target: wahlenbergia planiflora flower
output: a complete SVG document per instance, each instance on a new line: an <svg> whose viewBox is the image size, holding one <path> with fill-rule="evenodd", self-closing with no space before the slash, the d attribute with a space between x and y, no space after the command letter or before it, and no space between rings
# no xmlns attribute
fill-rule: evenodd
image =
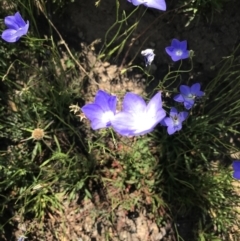
<svg viewBox="0 0 240 241"><path fill-rule="evenodd" d="M176 39L173 39L171 43L171 46L165 48L165 49L167 53L172 59L174 62L179 60L188 58L189 56L189 51L187 49L187 41L180 41Z"/></svg>
<svg viewBox="0 0 240 241"><path fill-rule="evenodd" d="M161 122L161 123L163 126L167 126L167 131L169 135L171 135L177 131L181 130L182 128L182 122L187 118L188 114L188 112L179 112L175 109L177 108L172 107L170 111L169 117L164 118Z"/></svg>
<svg viewBox="0 0 240 241"><path fill-rule="evenodd" d="M120 134L124 136L136 136L145 134L151 132L158 123L164 118L166 114L162 107L161 92L157 93L147 104L142 97L136 94L130 92L125 95L123 102L123 107L122 111L116 114L112 121L112 126L115 131Z"/></svg>
<svg viewBox="0 0 240 241"><path fill-rule="evenodd" d="M235 162L234 160L232 166L234 171L233 174L233 178L240 180L240 161L239 160L235 160Z"/></svg>
<svg viewBox="0 0 240 241"><path fill-rule="evenodd" d="M151 64L154 59L155 54L154 54L153 50L154 51L153 49L147 49L142 51L141 50L141 55L145 56L144 57L146 67L147 66L151 65Z"/></svg>
<svg viewBox="0 0 240 241"><path fill-rule="evenodd" d="M99 90L96 95L95 98L94 103L84 105L81 109L82 111L85 115L91 122L91 126L93 130L95 130L111 126L111 122L114 117L116 110L117 99L116 96L113 96L109 94L102 90Z"/></svg>
<svg viewBox="0 0 240 241"><path fill-rule="evenodd" d="M186 109L191 109L194 104L196 98L202 97L204 94L204 92L200 90L200 85L199 83L195 83L190 87L185 85L181 85L180 88L180 94L176 95L174 98L175 101L179 102L183 102Z"/></svg>
<svg viewBox="0 0 240 241"><path fill-rule="evenodd" d="M136 6L143 4L145 6L150 8L154 8L159 10L166 11L166 4L165 0L127 0L131 3Z"/></svg>
<svg viewBox="0 0 240 241"><path fill-rule="evenodd" d="M8 29L4 30L1 36L1 38L10 43L12 43L18 41L20 37L27 34L29 26L29 21L25 22L21 16L19 12L18 12L14 15L5 17L4 22Z"/></svg>

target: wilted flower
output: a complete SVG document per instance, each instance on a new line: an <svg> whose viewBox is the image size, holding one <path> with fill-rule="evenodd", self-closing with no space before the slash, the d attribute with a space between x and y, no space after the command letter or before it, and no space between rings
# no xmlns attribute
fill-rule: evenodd
<svg viewBox="0 0 240 241"><path fill-rule="evenodd" d="M194 104L196 98L198 97L202 97L204 94L204 92L200 90L200 84L198 83L196 83L189 87L185 85L181 85L180 88L180 94L174 97L174 100L178 102L183 102L186 109L191 109Z"/></svg>
<svg viewBox="0 0 240 241"><path fill-rule="evenodd" d="M127 0L130 2L134 5L137 6L142 4L147 7L152 8L153 8L164 11L166 10L166 4L165 0Z"/></svg>
<svg viewBox="0 0 240 241"><path fill-rule="evenodd" d="M235 160L235 162L234 160L232 165L234 172L233 173L233 177L239 180L240 180L240 161L239 160Z"/></svg>
<svg viewBox="0 0 240 241"><path fill-rule="evenodd" d="M94 130L111 126L111 122L115 114L116 110L117 99L116 96L113 96L109 94L102 90L99 90L96 95L94 102L94 103L85 105L81 108L86 117L91 121L91 126L93 130Z"/></svg>
<svg viewBox="0 0 240 241"><path fill-rule="evenodd" d="M153 49L147 49L142 51L141 50L141 55L145 56L144 57L146 67L147 66L151 65L151 64L154 59L155 54L154 54L153 50L154 51Z"/></svg>
<svg viewBox="0 0 240 241"><path fill-rule="evenodd" d="M183 59L185 59L189 57L189 51L187 49L187 41L180 41L176 39L173 39L171 43L171 46L165 48L165 49L167 53L172 59L173 61L177 61Z"/></svg>
<svg viewBox="0 0 240 241"><path fill-rule="evenodd" d="M4 22L8 29L4 30L1 36L4 40L11 43L14 42L18 41L20 37L27 34L29 26L29 21L25 22L21 16L19 12L18 12L14 15L5 17Z"/></svg>
<svg viewBox="0 0 240 241"><path fill-rule="evenodd" d="M112 126L115 131L120 134L124 136L133 136L142 135L151 132L158 123L164 118L166 114L162 107L161 92L157 93L147 104L142 97L136 94L130 92L125 95L123 102L123 110L115 115L114 119L112 121Z"/></svg>
<svg viewBox="0 0 240 241"><path fill-rule="evenodd" d="M167 117L162 120L161 123L163 126L167 126L167 131L169 135L171 135L177 131L181 130L182 128L182 122L187 118L188 114L188 112L180 112L179 114L175 107L171 108L169 116L171 117Z"/></svg>

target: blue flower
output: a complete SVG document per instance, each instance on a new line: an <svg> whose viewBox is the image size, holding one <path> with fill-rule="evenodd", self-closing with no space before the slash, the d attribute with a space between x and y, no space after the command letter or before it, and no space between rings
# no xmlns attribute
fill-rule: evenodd
<svg viewBox="0 0 240 241"><path fill-rule="evenodd" d="M155 54L154 54L153 50L154 51L153 49L147 49L142 51L141 50L141 55L145 56L144 57L146 67L147 66L151 65L151 64L154 59Z"/></svg>
<svg viewBox="0 0 240 241"><path fill-rule="evenodd" d="M82 111L85 115L91 122L91 126L93 130L95 130L111 126L111 122L114 117L116 110L117 99L116 96L113 96L109 94L102 90L99 90L96 95L95 98L94 103L84 105L81 109Z"/></svg>
<svg viewBox="0 0 240 241"><path fill-rule="evenodd" d="M178 102L183 102L186 109L191 109L194 104L196 98L201 97L204 95L204 91L203 93L200 89L200 84L198 83L196 83L189 87L185 85L181 85L180 88L180 94L174 97L174 100Z"/></svg>
<svg viewBox="0 0 240 241"><path fill-rule="evenodd" d="M23 236L20 236L17 241L23 241L28 237Z"/></svg>
<svg viewBox="0 0 240 241"><path fill-rule="evenodd" d="M115 131L120 134L124 136L136 136L145 134L151 132L158 123L164 118L166 114L162 107L161 92L157 93L147 104L142 97L136 94L130 92L125 95L123 102L123 110L115 115L114 119L112 121L112 126Z"/></svg>
<svg viewBox="0 0 240 241"><path fill-rule="evenodd" d="M189 57L189 51L187 49L187 42L186 40L181 42L182 41L176 40L178 39L173 39L171 43L171 46L165 48L166 51L169 56L171 57L173 61L177 61L183 59L185 59Z"/></svg>
<svg viewBox="0 0 240 241"><path fill-rule="evenodd" d="M127 0L130 2L134 5L137 6L142 4L147 7L152 8L158 9L159 10L166 11L166 4L165 0Z"/></svg>
<svg viewBox="0 0 240 241"><path fill-rule="evenodd" d="M8 42L11 43L18 41L20 37L27 34L29 26L29 21L25 22L21 16L19 12L18 12L14 15L5 17L4 22L8 29L3 31L2 36L1 34L2 39L3 39Z"/></svg>
<svg viewBox="0 0 240 241"><path fill-rule="evenodd" d="M233 177L236 179L240 180L240 161L239 160L235 160L235 162L234 160L232 165L234 172L233 173Z"/></svg>
<svg viewBox="0 0 240 241"><path fill-rule="evenodd" d="M171 135L177 131L181 130L182 128L182 122L187 118L188 114L188 112L180 112L179 114L175 107L171 108L169 116L171 117L167 117L162 120L161 123L163 126L167 126L167 131L169 135Z"/></svg>

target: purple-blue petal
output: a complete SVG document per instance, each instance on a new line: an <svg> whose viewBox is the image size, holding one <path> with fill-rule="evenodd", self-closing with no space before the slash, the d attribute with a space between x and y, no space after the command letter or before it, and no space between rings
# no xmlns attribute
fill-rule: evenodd
<svg viewBox="0 0 240 241"><path fill-rule="evenodd" d="M91 122L91 126L94 130L111 126L111 121L114 117L114 116L116 109L116 100L117 102L116 96L113 96L105 92L106 91L99 90L96 95L94 103L84 105L81 109L82 109L82 111L85 115Z"/></svg>
<svg viewBox="0 0 240 241"><path fill-rule="evenodd" d="M136 129L134 125L135 121L134 117L131 113L125 112L118 112L114 117L111 123L114 130L118 133L124 136L130 136L134 135L134 133Z"/></svg>
<svg viewBox="0 0 240 241"><path fill-rule="evenodd" d="M183 52L181 56L181 59L184 59L189 58L189 52L190 51L187 50L183 51Z"/></svg>
<svg viewBox="0 0 240 241"><path fill-rule="evenodd" d="M17 30L13 29L10 29L4 30L1 36L2 38L3 39L8 42L12 43L18 41L20 37L21 37L26 34L27 34L27 33L29 26L29 22L27 22L27 23L24 27Z"/></svg>
<svg viewBox="0 0 240 241"><path fill-rule="evenodd" d="M133 93L127 93L124 98L123 104L123 108L122 112L117 113L111 122L114 130L118 133L122 135L129 136L133 136L142 135L151 132L158 123L164 118L166 114L162 107L161 93L159 92L150 100L147 106L145 102L142 97L137 95Z"/></svg>
<svg viewBox="0 0 240 241"><path fill-rule="evenodd" d="M163 126L167 126L166 122L165 124L165 119L170 117L166 117L160 121L160 124Z"/></svg>
<svg viewBox="0 0 240 241"><path fill-rule="evenodd" d="M173 39L171 43L171 46L175 49L181 49L181 42L179 40L175 39Z"/></svg>
<svg viewBox="0 0 240 241"><path fill-rule="evenodd" d="M85 115L91 122L91 125L92 129L96 130L102 128L108 127L111 126L111 121L114 117L114 113L110 110L106 111L103 111L103 110L99 105L95 104L87 104L81 108L82 111Z"/></svg>
<svg viewBox="0 0 240 241"><path fill-rule="evenodd" d="M174 122L172 118L168 117L166 117L165 119L164 117L164 122L166 126L174 126Z"/></svg>
<svg viewBox="0 0 240 241"><path fill-rule="evenodd" d="M5 23L8 28L7 30L3 31L2 35L0 36L6 41L12 43L18 41L20 37L27 34L29 26L29 21L25 22L21 16L19 12L18 12L13 16L7 16L4 20Z"/></svg>
<svg viewBox="0 0 240 241"><path fill-rule="evenodd" d="M14 15L17 25L18 23L18 26L22 28L23 27L27 24L26 23L21 16L19 12L18 12Z"/></svg>
<svg viewBox="0 0 240 241"><path fill-rule="evenodd" d="M184 101L185 102L186 102L190 105L194 105L194 101L195 102L193 98L190 98L183 95Z"/></svg>
<svg viewBox="0 0 240 241"><path fill-rule="evenodd" d="M171 56L171 57L174 62L178 61L182 59L182 56L180 56L176 55L176 54L175 50L172 55Z"/></svg>
<svg viewBox="0 0 240 241"><path fill-rule="evenodd" d="M147 0L149 1L145 1L147 2L143 4L148 7L153 8L164 11L166 10L166 4L165 0Z"/></svg>
<svg viewBox="0 0 240 241"><path fill-rule="evenodd" d="M204 92L200 90L201 87L199 83L196 83L191 86L191 90L192 94L198 97L202 97L204 94Z"/></svg>
<svg viewBox="0 0 240 241"><path fill-rule="evenodd" d="M169 46L165 48L166 52L170 55L171 55L175 48L171 46Z"/></svg>
<svg viewBox="0 0 240 241"><path fill-rule="evenodd" d="M81 109L84 114L88 119L92 121L92 120L100 118L98 117L103 114L103 111L101 107L95 104L87 104L85 105L84 105Z"/></svg>
<svg viewBox="0 0 240 241"><path fill-rule="evenodd" d="M166 116L166 112L165 111L162 107L162 103L161 92L159 92L153 96L149 102L146 109L146 116L147 114L148 118L151 118L151 127L153 128Z"/></svg>
<svg viewBox="0 0 240 241"><path fill-rule="evenodd" d="M194 104L194 101L193 102L193 103L192 103L188 101L184 101L184 106L187 110L191 109Z"/></svg>
<svg viewBox="0 0 240 241"><path fill-rule="evenodd" d="M240 180L240 172L234 172L233 175L233 177L239 180Z"/></svg>
<svg viewBox="0 0 240 241"><path fill-rule="evenodd" d="M114 114L116 110L117 100L116 96L113 96L109 94L102 90L99 90L96 95L94 103L101 107L102 110L105 111L112 111Z"/></svg>
<svg viewBox="0 0 240 241"><path fill-rule="evenodd" d="M140 113L145 111L146 109L146 104L143 98L140 96L136 94L129 92L125 95L123 102L123 111L126 112Z"/></svg>
<svg viewBox="0 0 240 241"><path fill-rule="evenodd" d="M180 44L180 49L185 52L186 49L187 51L187 41L185 40L183 41L181 41Z"/></svg>
<svg viewBox="0 0 240 241"><path fill-rule="evenodd" d="M159 92L153 96L149 102L147 106L146 110L148 114L148 115L153 116L154 116L159 109L163 110L162 109L162 104L161 93Z"/></svg>
<svg viewBox="0 0 240 241"><path fill-rule="evenodd" d="M182 42L176 39L173 39L171 43L171 46L166 47L165 49L167 53L172 59L174 62L178 61L182 59L185 59L189 57L189 51L187 49L187 42L186 40L182 41Z"/></svg>
<svg viewBox="0 0 240 241"><path fill-rule="evenodd" d="M11 43L16 42L19 38L17 31L18 30L10 29L6 29L8 30L4 30L1 36L1 38L7 42Z"/></svg>
<svg viewBox="0 0 240 241"><path fill-rule="evenodd" d="M182 123L180 121L179 124L174 126L174 127L176 131L180 131L182 128Z"/></svg>
<svg viewBox="0 0 240 241"><path fill-rule="evenodd" d="M200 97L204 96L204 92L202 91L200 91L196 93L197 98L198 97Z"/></svg>
<svg viewBox="0 0 240 241"><path fill-rule="evenodd" d="M184 98L183 98L182 94L179 94L177 95L173 98L176 102L184 102Z"/></svg>
<svg viewBox="0 0 240 241"><path fill-rule="evenodd" d="M25 26L18 30L19 36L21 33L21 36L18 37L21 37L23 35L26 35L28 31L29 27L29 21L27 21L27 24Z"/></svg>
<svg viewBox="0 0 240 241"><path fill-rule="evenodd" d="M168 47L166 47L165 50L167 54L171 57L173 56L171 55L175 55L173 51L174 51L174 47L170 46Z"/></svg>
<svg viewBox="0 0 240 241"><path fill-rule="evenodd" d="M174 107L172 107L170 111L170 116L172 116L172 117L178 114L178 112L176 108Z"/></svg>
<svg viewBox="0 0 240 241"><path fill-rule="evenodd" d="M201 87L199 83L196 83L192 85L191 88L191 93L195 93L199 92Z"/></svg>
<svg viewBox="0 0 240 241"><path fill-rule="evenodd" d="M169 127L168 125L167 131L169 135L170 135L174 134L177 130L176 131L175 127L170 125Z"/></svg>
<svg viewBox="0 0 240 241"><path fill-rule="evenodd" d="M180 120L181 122L185 121L188 116L188 112L180 112L179 114Z"/></svg>
<svg viewBox="0 0 240 241"><path fill-rule="evenodd" d="M144 3L144 1L142 0L127 0L135 6L137 6Z"/></svg>
<svg viewBox="0 0 240 241"><path fill-rule="evenodd" d="M19 26L16 21L15 16L7 16L6 18L5 16L4 22L6 26L10 29L15 29L15 30L19 29Z"/></svg>
<svg viewBox="0 0 240 241"><path fill-rule="evenodd" d="M165 119L166 113L164 109L159 109L156 113L155 117L154 115L155 122L151 124L153 125L154 128L164 117Z"/></svg>
<svg viewBox="0 0 240 241"><path fill-rule="evenodd" d="M239 180L240 180L240 161L238 160L234 160L236 161L233 161L232 165L234 172L233 173L233 177Z"/></svg>
<svg viewBox="0 0 240 241"><path fill-rule="evenodd" d="M182 95L189 96L187 95L191 94L191 88L185 85L181 85L180 88L180 92Z"/></svg>
<svg viewBox="0 0 240 241"><path fill-rule="evenodd" d="M93 119L91 122L91 126L93 130L95 130L108 127L111 125L110 121L108 122L104 122L100 119Z"/></svg>
<svg viewBox="0 0 240 241"><path fill-rule="evenodd" d="M232 166L234 171L240 171L240 160L235 160L234 162L233 160Z"/></svg>
<svg viewBox="0 0 240 241"><path fill-rule="evenodd" d="M240 180L240 171L237 171L233 172L233 177L236 179Z"/></svg>

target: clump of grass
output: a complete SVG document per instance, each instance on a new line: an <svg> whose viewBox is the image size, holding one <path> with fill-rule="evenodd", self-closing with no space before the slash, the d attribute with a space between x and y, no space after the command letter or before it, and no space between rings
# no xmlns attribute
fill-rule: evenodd
<svg viewBox="0 0 240 241"><path fill-rule="evenodd" d="M92 168L85 144L76 124L75 116L69 114L69 107L75 98L80 98L79 93L73 88L71 83L78 77L75 64L69 65L63 62L59 49L54 41L52 36L44 38L36 38L29 36L13 46L3 42L0 49L6 53L2 56L0 72L2 82L1 115L1 165L1 216L5 216L5 212L9 212L9 207L13 204L12 216L20 215L22 221L31 217L42 221L48 212L61 211L61 196L68 193L70 198L74 198L80 190L88 190L84 185ZM27 2L16 2L21 6L23 10L32 11ZM13 217L9 216L9 220L3 220L0 225L3 232L6 225ZM29 34L38 36L38 32L32 32Z"/></svg>
<svg viewBox="0 0 240 241"><path fill-rule="evenodd" d="M207 21L210 22L212 21L215 15L215 14L220 13L222 12L227 3L231 1L232 0L191 0L189 1L179 1L178 6L179 6L179 10L180 14L182 12L187 14L189 19L187 23L185 24L186 28L195 18L200 16L204 16Z"/></svg>
<svg viewBox="0 0 240 241"><path fill-rule="evenodd" d="M232 145L231 138L235 139L238 135L239 115L239 97L238 87L240 84L238 66L238 57L235 56L236 50L233 54L224 60L220 65L219 71L214 79L206 85L204 90L206 94L202 102L198 103L196 107L191 112L186 125L180 133L169 137L164 133L155 134L155 139L159 142L160 168L164 176L158 180L164 186L165 194L164 193L165 200L171 208L173 215L178 220L179 216L185 216L192 219L193 226L189 227L196 231L189 235L195 240L230 240L231 236L231 229L233 225L239 225L236 218L236 212L235 207L239 205L239 195L233 187L231 171L228 167L231 162L231 154L239 151L239 147ZM169 81L165 80L160 86L167 91L163 86L173 79L169 75ZM177 77L181 72L177 71L172 73Z"/></svg>

